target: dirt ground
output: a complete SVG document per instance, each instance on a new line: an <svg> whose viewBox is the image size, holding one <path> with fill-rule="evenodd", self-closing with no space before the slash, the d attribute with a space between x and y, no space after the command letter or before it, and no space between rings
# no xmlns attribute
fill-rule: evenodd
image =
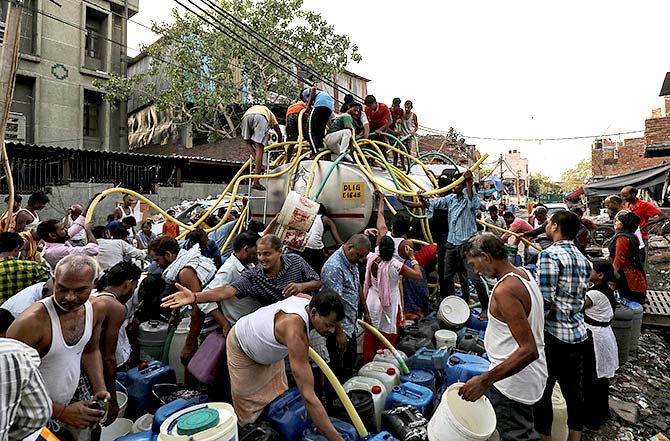
<svg viewBox="0 0 670 441"><path fill-rule="evenodd" d="M612 420L596 434L585 434L583 439L598 441L625 440L648 440L658 434L670 436L670 328L650 327L643 326L637 354L633 354L611 382L610 395L610 407L612 411ZM647 275L650 290L670 290L670 242L660 237L651 237L648 258Z"/></svg>

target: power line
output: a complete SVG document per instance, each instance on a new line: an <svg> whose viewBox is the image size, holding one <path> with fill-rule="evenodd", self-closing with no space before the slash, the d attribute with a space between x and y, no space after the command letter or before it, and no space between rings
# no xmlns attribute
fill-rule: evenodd
<svg viewBox="0 0 670 441"><path fill-rule="evenodd" d="M345 92L361 100L364 99L353 92L320 74L317 70L270 40L265 36L245 23L217 4L212 0L201 0L216 11L223 15L234 25L245 32L250 36L264 44L268 48L274 50L287 58L298 66L303 70L319 79L325 84L340 92ZM189 3L194 3L189 0ZM286 42L287 46L290 43Z"/></svg>
<svg viewBox="0 0 670 441"><path fill-rule="evenodd" d="M536 138L502 138L494 137L474 136L463 134L458 134L463 138L482 140L501 141L526 142L558 141L599 138L612 137L623 135L639 133L643 133L645 130L636 130L632 131L627 131L614 133L591 135L570 136L564 137L552 137L544 138L540 137ZM445 135L449 133L443 130L434 129L424 126L419 126L420 129L438 135Z"/></svg>

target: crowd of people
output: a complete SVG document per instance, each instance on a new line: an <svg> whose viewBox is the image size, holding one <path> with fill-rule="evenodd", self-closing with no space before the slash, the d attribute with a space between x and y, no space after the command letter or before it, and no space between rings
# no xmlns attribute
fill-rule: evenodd
<svg viewBox="0 0 670 441"><path fill-rule="evenodd" d="M492 369L468 381L459 391L465 400L476 400L486 393L496 410L498 432L503 440L549 439L552 421L551 398L555 383L559 383L567 403L570 440L579 440L584 429L595 430L609 419L608 382L618 368L616 343L610 324L618 297L644 304L647 289L645 267L649 225L665 217L656 206L637 198L637 189L629 187L605 200L617 232L609 247L609 259L589 260L581 236L591 225L579 210L559 210L548 217L546 207L538 205L527 222L501 206L482 207L470 170L460 175L438 177L441 187L460 177L450 194L437 198L399 201L410 209L424 207L436 243L419 247L412 242L413 228L408 218L398 214L387 223L382 192L375 193L377 214L373 227L344 239L324 207L311 228L307 247L301 253L285 251L272 223L267 226L253 222L232 238L230 249L221 251L234 228L231 221L210 232L196 228L178 242L179 225L167 221L158 235L149 220L141 218L131 195L125 195L104 226L84 223L92 200L84 206L73 205L62 219L39 220L39 212L49 201L45 193L32 194L25 209L20 197L15 198L9 232L0 233L0 376L0 441L21 439L48 425L60 439L97 439L100 425L113 423L119 411L114 384L115 374L136 366L141 356L137 343L137 323L161 317L176 325L181 307L191 306L189 331L180 356L187 386L209 389L210 397L232 402L241 425L256 422L266 405L287 390L292 377L316 426L329 440L342 440L327 416L335 394L308 359L310 346L323 357L342 383L352 376L357 362L358 318L373 325L393 344L407 320L428 314L442 298L459 293L468 302L472 284L482 307L481 318L489 320L484 342ZM309 115L307 129L313 146L331 142L315 136L324 132L334 103L312 88L300 94ZM390 109L368 96L365 110L371 130L382 136L394 122L415 118L408 103L403 113L398 99ZM202 377L190 362L215 344L226 349L206 354L215 368L215 378ZM353 101L332 124L347 128L364 114ZM363 340L362 362L371 361L381 345L367 330ZM532 239L543 251L518 253L519 237ZM429 297L428 275L437 271L438 298ZM267 113L260 110L246 128L252 131ZM204 221L210 228L221 224L214 215ZM516 234L483 227L476 221L483 218L485 223ZM265 139L249 138L262 147ZM387 119L374 114L381 109ZM535 261L536 273L527 264Z"/></svg>

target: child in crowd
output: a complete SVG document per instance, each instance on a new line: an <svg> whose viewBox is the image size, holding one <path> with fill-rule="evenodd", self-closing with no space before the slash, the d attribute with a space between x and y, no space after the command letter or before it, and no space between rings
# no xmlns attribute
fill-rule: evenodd
<svg viewBox="0 0 670 441"><path fill-rule="evenodd" d="M163 225L162 231L162 235L171 237L176 238L179 234L179 225L167 219L166 220ZM173 209L167 210L167 214L174 217L176 213Z"/></svg>

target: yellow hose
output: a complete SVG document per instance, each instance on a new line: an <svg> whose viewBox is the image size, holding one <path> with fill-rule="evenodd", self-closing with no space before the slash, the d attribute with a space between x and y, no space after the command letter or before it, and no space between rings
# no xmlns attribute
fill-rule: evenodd
<svg viewBox="0 0 670 441"><path fill-rule="evenodd" d="M505 233L509 234L518 238L526 244L538 250L538 251L542 251L542 248L532 242L518 233L513 232L499 227L477 219L477 223L478 223L492 229Z"/></svg>
<svg viewBox="0 0 670 441"><path fill-rule="evenodd" d="M409 370L404 360L395 348L376 328L362 320L358 319L357 322L369 331L378 338L387 349L389 349L399 363L401 372L405 374L409 373Z"/></svg>
<svg viewBox="0 0 670 441"><path fill-rule="evenodd" d="M367 437L368 432L360 417L356 411L350 399L344 390L342 386L330 368L318 354L310 347L308 353L311 360L315 362L327 378L343 404L353 424L361 438Z"/></svg>
<svg viewBox="0 0 670 441"><path fill-rule="evenodd" d="M314 179L316 168L320 159L324 156L331 153L329 150L325 150L317 155L313 160L308 179L304 196L308 198L310 197L309 195Z"/></svg>

